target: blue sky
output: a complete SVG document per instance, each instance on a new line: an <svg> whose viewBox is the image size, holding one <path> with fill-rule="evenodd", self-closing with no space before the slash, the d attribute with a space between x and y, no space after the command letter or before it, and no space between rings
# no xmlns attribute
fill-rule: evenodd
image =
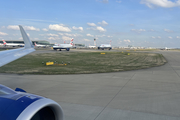
<svg viewBox="0 0 180 120"><path fill-rule="evenodd" d="M74 38L74 43L80 43L88 45L93 45L93 39L96 38L97 40L97 45L104 44L108 44L112 39L112 46L129 46L127 45L146 47L179 47L180 45L180 0L111 0L50 0L7 0L5 1L1 1L0 6L0 39L11 40L18 40L22 39L17 25L22 25L25 29L29 36L31 40L46 40L52 43L63 43L64 41L69 42L71 38Z"/></svg>

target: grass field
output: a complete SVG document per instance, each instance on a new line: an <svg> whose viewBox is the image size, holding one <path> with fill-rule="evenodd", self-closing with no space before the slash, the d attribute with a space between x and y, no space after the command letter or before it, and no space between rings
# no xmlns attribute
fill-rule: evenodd
<svg viewBox="0 0 180 120"><path fill-rule="evenodd" d="M70 74L91 73L97 73L110 72L125 71L134 70L153 67L155 66L159 66L165 64L166 62L165 58L160 54L146 53L142 53L130 52L130 56L126 51L125 53L119 52L104 52L107 53L103 55L98 52L60 52L58 53L51 53L35 54L31 54L19 59L0 68L0 73L7 73L28 74ZM54 65L52 66L44 66L46 65L41 63L43 62L47 62L50 61L55 61L59 63L70 63L69 65L63 66Z"/></svg>

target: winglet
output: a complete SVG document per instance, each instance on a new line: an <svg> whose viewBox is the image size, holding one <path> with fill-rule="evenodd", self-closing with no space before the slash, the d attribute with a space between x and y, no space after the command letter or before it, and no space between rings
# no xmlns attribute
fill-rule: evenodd
<svg viewBox="0 0 180 120"><path fill-rule="evenodd" d="M21 25L19 25L20 30L25 44L25 48L34 48L34 46L30 40L26 33Z"/></svg>
<svg viewBox="0 0 180 120"><path fill-rule="evenodd" d="M19 26L21 32L25 45L25 47L17 49L7 50L4 51L0 51L0 67L15 60L24 56L34 51L35 51L34 47L32 43L26 33L22 27L23 26Z"/></svg>

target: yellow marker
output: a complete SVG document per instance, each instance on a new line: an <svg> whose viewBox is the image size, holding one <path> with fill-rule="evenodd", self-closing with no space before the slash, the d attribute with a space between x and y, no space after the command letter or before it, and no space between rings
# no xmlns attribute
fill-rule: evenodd
<svg viewBox="0 0 180 120"><path fill-rule="evenodd" d="M46 62L47 67L49 65L54 65L54 62Z"/></svg>
<svg viewBox="0 0 180 120"><path fill-rule="evenodd" d="M130 53L126 54L129 55L130 55Z"/></svg>
<svg viewBox="0 0 180 120"><path fill-rule="evenodd" d="M123 54L123 51L122 52Z"/></svg>
<svg viewBox="0 0 180 120"><path fill-rule="evenodd" d="M106 53L102 53L100 54L104 54Z"/></svg>

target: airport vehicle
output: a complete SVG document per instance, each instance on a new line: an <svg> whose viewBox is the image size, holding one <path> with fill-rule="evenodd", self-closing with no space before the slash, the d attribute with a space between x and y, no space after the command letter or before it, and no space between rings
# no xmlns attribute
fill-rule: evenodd
<svg viewBox="0 0 180 120"><path fill-rule="evenodd" d="M25 44L15 43L6 43L6 41L4 40L2 40L5 46L18 47L16 46L21 47L25 46L23 45Z"/></svg>
<svg viewBox="0 0 180 120"><path fill-rule="evenodd" d="M71 44L54 44L53 49L56 50L62 51L60 50L62 49L66 49L67 51L71 50L69 49L73 47L73 37L70 43Z"/></svg>
<svg viewBox="0 0 180 120"><path fill-rule="evenodd" d="M63 112L61 107L59 104L52 100L44 97L32 94L26 93L23 89L17 88L13 90L3 85L0 85L0 120L63 120ZM19 26L25 45L23 48L16 49L12 50L8 50L0 52L0 67L19 58L32 52L35 51L34 47L32 43L29 39L26 33L22 27L23 26Z"/></svg>
<svg viewBox="0 0 180 120"><path fill-rule="evenodd" d="M38 47L48 47L46 45L38 44L37 45L35 41L35 46Z"/></svg>
<svg viewBox="0 0 180 120"><path fill-rule="evenodd" d="M112 48L110 44L102 44L97 48L99 49L103 49L101 50L107 49L111 50Z"/></svg>

